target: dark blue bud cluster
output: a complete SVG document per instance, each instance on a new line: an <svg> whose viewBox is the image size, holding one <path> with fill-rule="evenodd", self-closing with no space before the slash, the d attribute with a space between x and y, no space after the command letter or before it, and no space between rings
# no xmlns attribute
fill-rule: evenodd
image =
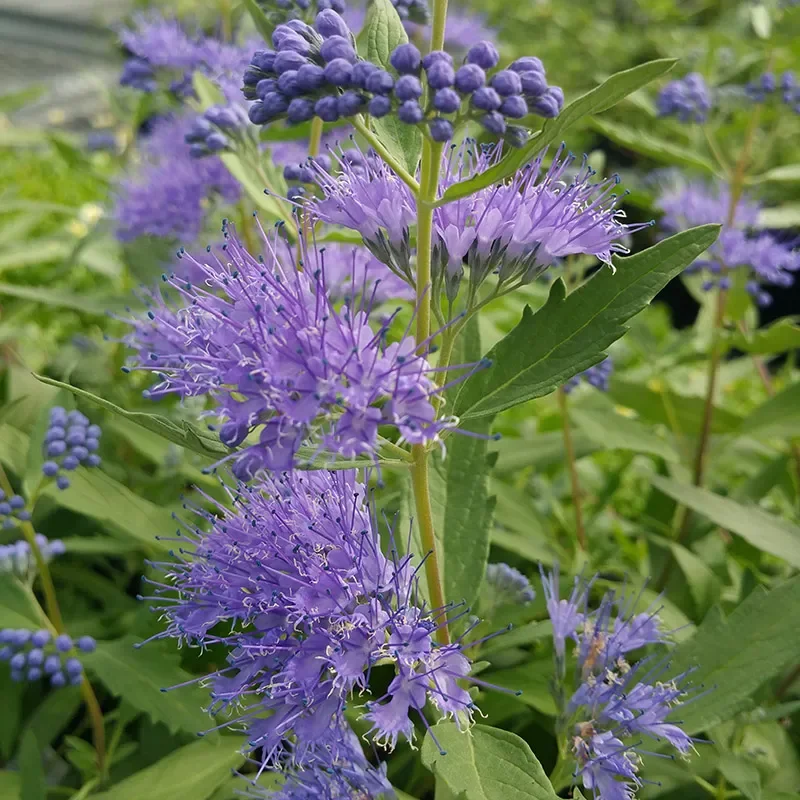
<svg viewBox="0 0 800 800"><path fill-rule="evenodd" d="M42 473L49 478L55 478L58 488L63 490L70 486L69 480L61 471L73 471L80 465L91 467L99 466L101 460L97 453L101 431L99 425L91 424L87 417L77 411L67 412L63 407L53 407L50 413L49 427L45 435L43 448L46 460L42 466Z"/></svg>
<svg viewBox="0 0 800 800"><path fill-rule="evenodd" d="M25 499L19 495L14 495L7 497L4 491L0 488L0 524L2 528L7 530L16 527L19 522L30 521L31 515L29 511L25 509Z"/></svg>
<svg viewBox="0 0 800 800"><path fill-rule="evenodd" d="M265 12L273 25L281 24L296 19L311 21L318 12L325 10L333 10L340 14L346 12L346 3L342 0L256 0Z"/></svg>
<svg viewBox="0 0 800 800"><path fill-rule="evenodd" d="M409 125L426 124L433 140L444 142L452 138L457 124L470 118L479 121L491 134L502 135L508 131L508 120L518 120L532 113L548 118L557 116L564 104L561 88L548 86L542 61L534 57L519 58L508 69L498 70L499 54L492 43L484 40L470 47L463 65L456 69L451 56L443 51L434 51L423 58L414 44L404 42L390 56L391 72L357 57L352 35L343 19L332 10L318 13L314 29L298 21L276 28L272 38L276 50L257 51L243 77L245 96L256 101L250 108L250 120L261 126L282 118L295 125L316 116L329 123L365 111L377 119L395 113L400 121ZM525 129L512 125L508 141L519 146L526 140ZM424 108L425 84L428 90Z"/></svg>
<svg viewBox="0 0 800 800"><path fill-rule="evenodd" d="M98 130L89 132L86 138L86 148L88 152L116 151L118 147L118 139L116 133L112 130Z"/></svg>
<svg viewBox="0 0 800 800"><path fill-rule="evenodd" d="M765 291L760 283L754 280L751 280L746 283L745 288L747 292L758 306L764 308L772 304L773 299L769 292Z"/></svg>
<svg viewBox="0 0 800 800"><path fill-rule="evenodd" d="M731 288L731 278L726 275L718 278L710 278L702 282L701 286L701 290L705 292L710 292L717 288L723 290L727 290Z"/></svg>
<svg viewBox="0 0 800 800"><path fill-rule="evenodd" d="M778 80L773 73L768 72L763 74L757 79L747 84L745 91L749 99L756 103L764 103L772 97L780 94L782 102L792 108L794 112L800 114L800 86L794 71L785 71Z"/></svg>
<svg viewBox="0 0 800 800"><path fill-rule="evenodd" d="M32 631L25 629L2 629L0 633L0 661L9 662L11 680L18 682L27 681L34 682L46 678L52 687L59 688L69 685L80 685L83 679L83 666L76 653L90 654L96 650L96 641L90 636L82 636L75 642L66 634L59 635L54 638L47 630Z"/></svg>
<svg viewBox="0 0 800 800"><path fill-rule="evenodd" d="M314 157L309 157L305 162L296 164L288 164L284 167L283 174L288 186L287 197L294 202L299 202L306 194L304 184L316 184L317 178L317 173L314 166L327 172L332 172L332 159L327 155L321 154Z"/></svg>
<svg viewBox="0 0 800 800"><path fill-rule="evenodd" d="M245 97L255 101L249 108L249 118L255 125L264 125L285 118L289 124L299 124L317 116L328 122L352 116L363 108L367 98L352 89L357 84L353 75L357 60L354 37L341 16L332 9L320 11L315 20L316 29L297 19L276 27L272 39L275 50L260 50L255 53L243 77Z"/></svg>
<svg viewBox="0 0 800 800"><path fill-rule="evenodd" d="M125 86L147 93L152 93L158 88L158 84L155 72L150 64L147 60L136 57L132 57L127 60L123 66L122 72L120 76L120 85Z"/></svg>
<svg viewBox="0 0 800 800"><path fill-rule="evenodd" d="M398 14L401 20L423 25L428 25L430 21L430 11L427 0L392 0L392 3Z"/></svg>
<svg viewBox="0 0 800 800"><path fill-rule="evenodd" d="M194 158L200 158L226 150L233 149L233 140L248 124L247 110L236 104L226 106L212 106L194 121L185 136L185 140L190 146L190 155Z"/></svg>
<svg viewBox="0 0 800 800"><path fill-rule="evenodd" d="M749 82L745 87L745 92L752 101L758 103L763 103L769 95L773 94L777 88L777 83L774 73L768 72L763 74L757 79Z"/></svg>
<svg viewBox="0 0 800 800"><path fill-rule="evenodd" d="M452 138L457 124L467 119L475 119L489 132L498 136L506 134L509 142L515 146L521 146L527 138L526 129L507 123L533 113L545 117L556 117L563 106L563 93L559 87L548 86L542 61L534 57L519 58L508 69L496 70L500 56L491 41L480 41L470 48L462 65L456 68L450 55L443 51L434 51L422 58L413 43L400 45L391 56L391 65L400 76L396 80L388 72L380 71L366 88L380 94L370 101L369 112L376 117L385 116L396 107L398 118L406 124L426 123L434 141L445 142ZM428 88L426 109L422 107L420 99L423 95L422 76Z"/></svg>
<svg viewBox="0 0 800 800"><path fill-rule="evenodd" d="M564 392L568 394L579 385L582 379L594 387L602 391L608 391L610 378L613 371L613 360L608 356L606 359L573 377L563 385Z"/></svg>
<svg viewBox="0 0 800 800"><path fill-rule="evenodd" d="M675 116L682 122L705 122L712 105L711 95L703 76L698 73L694 72L688 74L682 79L671 81L661 91L657 99L657 108L660 116Z"/></svg>
<svg viewBox="0 0 800 800"><path fill-rule="evenodd" d="M0 546L0 574L12 574L24 578L31 574L36 566L28 541L21 540L8 545ZM64 543L60 539L50 540L42 534L36 533L34 539L45 562L49 562L53 558L64 554L66 550Z"/></svg>

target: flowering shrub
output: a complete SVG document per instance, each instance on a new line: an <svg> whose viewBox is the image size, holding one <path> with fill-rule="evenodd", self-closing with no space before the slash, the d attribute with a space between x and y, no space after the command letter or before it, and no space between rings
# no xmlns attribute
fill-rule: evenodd
<svg viewBox="0 0 800 800"><path fill-rule="evenodd" d="M84 142L69 128L35 134L8 118L9 141L26 143L7 160L0 130L0 168L14 173L0 204L2 399L0 410L0 686L6 706L0 729L0 797L144 800L324 799L507 800L796 797L800 584L800 472L795 275L800 269L796 202L798 106L795 54L800 18L791 4L708 5L688 20L680 4L483 4L450 8L445 0L248 0L137 12L114 26L124 56L108 110ZM24 100L1 97L3 113Z"/></svg>

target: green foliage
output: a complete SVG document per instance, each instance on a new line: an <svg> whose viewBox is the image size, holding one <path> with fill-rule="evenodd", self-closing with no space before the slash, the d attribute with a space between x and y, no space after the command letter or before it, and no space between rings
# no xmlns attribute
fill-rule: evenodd
<svg viewBox="0 0 800 800"><path fill-rule="evenodd" d="M501 796L516 800L553 800L557 797L544 771L530 748L524 740L512 733L482 725L475 725L466 736L453 723L446 722L437 724L426 737L422 747L422 762L437 775L437 780L443 781L457 798L464 800L493 800ZM445 752L441 752L435 743L433 736Z"/></svg>
<svg viewBox="0 0 800 800"><path fill-rule="evenodd" d="M689 508L727 530L741 536L762 551L772 554L796 567L800 567L800 528L754 507L748 507L730 499L718 496L704 489L675 482L660 476L653 476L652 481L656 487Z"/></svg>
<svg viewBox="0 0 800 800"><path fill-rule="evenodd" d="M548 121L526 146L509 154L495 166L474 177L457 183L448 188L440 200L442 204L467 196L484 187L508 178L550 145L557 141L568 128L586 116L602 112L612 107L626 97L670 70L675 64L675 59L661 59L637 66L612 76L602 84L566 106L558 117Z"/></svg>
<svg viewBox="0 0 800 800"><path fill-rule="evenodd" d="M478 373L464 383L455 400L455 412L464 419L496 414L513 406L551 392L575 374L602 360L605 348L626 333L624 323L646 306L661 288L710 246L717 237L718 226L704 226L674 236L641 253L617 261L617 272L604 268L582 287L567 295L564 283L559 279L553 284L546 304L535 314L527 305L517 327L487 354L491 367Z"/></svg>
<svg viewBox="0 0 800 800"><path fill-rule="evenodd" d="M714 690L698 697L681 711L682 726L689 732L697 733L729 720L746 706L751 695L761 686L781 671L786 665L796 663L800 658L800 640L793 634L795 614L800 610L800 578L794 578L769 591L757 590L727 618L718 610L712 610L694 636L674 650L669 668L674 675L692 669L692 683Z"/></svg>
<svg viewBox="0 0 800 800"><path fill-rule="evenodd" d="M47 793L45 777L42 766L40 747L35 735L32 731L28 731L23 738L20 750L20 800L46 800Z"/></svg>
<svg viewBox="0 0 800 800"><path fill-rule="evenodd" d="M172 732L184 731L193 734L201 733L212 726L211 718L202 710L207 704L207 693L197 686L172 690L178 685L190 680L191 676L179 667L179 656L173 649L161 643L151 643L141 647L138 637L129 636L110 642L100 642L95 652L84 658L84 663L103 683L112 692L140 711L146 712L155 722L161 722Z"/></svg>
<svg viewBox="0 0 800 800"><path fill-rule="evenodd" d="M99 800L141 800L144 796L150 800L206 800L229 776L232 770L241 765L243 758L238 751L241 741L233 737L222 737L215 741L199 741L176 750L155 763L120 782L111 790L94 795Z"/></svg>
<svg viewBox="0 0 800 800"><path fill-rule="evenodd" d="M736 269L722 326L715 323L716 293L700 291L701 276L678 275L710 247L717 233L710 225L662 241L657 228L626 241L634 255L615 260L616 274L587 257L569 257L552 287L539 280L498 299L490 277L473 299L482 309L463 326L455 309L453 364L474 363L485 353L493 365L447 390L440 409L474 437L448 431L430 455L431 502L445 597L457 606L450 634L482 641L469 649L474 676L507 692L470 687L484 723L461 732L429 703L423 711L432 729L418 750L378 751L400 800L585 800L593 793L567 786L573 774L571 731L559 733L559 706L553 693L552 628L536 578L539 566L561 565L562 596L576 574L597 575L589 607L607 590L626 594L637 612L658 612L664 626L677 632L663 679L685 672L698 697L673 713L702 741L688 760L644 757L642 799L714 796L758 800L799 800L800 647L796 631L800 600L800 375L796 366L800 335L793 294L778 294L771 309L755 308ZM151 114L202 110L225 100L210 75L194 74L194 96L185 102L161 92L138 96L114 88L102 125L113 123L119 146L114 152L89 153L76 126L60 128L51 90L37 86L0 95L0 460L12 489L31 503L35 531L64 541L67 553L49 565L65 626L72 636L94 635L98 651L82 657L89 683L52 692L45 682L14 683L0 661L0 797L4 800L236 800L256 773L245 738L226 729L197 740L196 734L227 721L208 714L209 690L201 679L225 666L225 647L176 648L173 641L149 640L163 629L157 614L136 600L147 579L164 580L158 562L184 557L173 538L185 503L230 504L218 478L204 470L230 453L199 417L213 402L142 401L143 373L123 374L128 327L112 315L139 313L135 290L170 270L174 249L217 241L222 215L246 232L255 208L266 230L280 220L294 249L296 227L272 146L309 138L312 124L266 126L220 158L242 189L242 200L227 207L214 197L197 242L150 239L118 244L111 212L117 181L141 164L140 127ZM479 10L496 30L502 66L523 55L541 56L551 83L564 87L567 105L556 119L525 118L533 137L482 174L450 185L439 206L504 180L541 155L546 165L561 140L606 178L618 171L629 194L619 205L634 222L659 217L657 168L677 168L684 179L725 182L741 167L743 191L763 205L756 226L792 241L800 225L800 120L775 92L764 104L746 103L732 86L797 67L800 10L778 2L735 8L715 0L691 7L668 0L516 3L482 0ZM103 427L100 469L73 471L66 492L41 479L42 439L53 404L78 408ZM368 474L381 529L393 524L397 546L424 558L403 443L380 438L379 467ZM704 73L722 112L704 128L657 117L657 88L694 70ZM210 31L228 30L269 41L275 17L261 0L207 6L188 0L168 9ZM391 70L389 54L409 37L424 50L426 31L405 31L391 0L371 0L357 45L361 55ZM40 577L0 573L0 628L40 629L48 625ZM363 120L396 161L416 176L423 135L390 115L379 120ZM517 567L538 590L530 604L492 605L483 579L488 561ZM554 391L608 353L616 364L608 394L581 384L561 408ZM87 684L99 700L108 757L104 775L98 771ZM300 450L306 468L372 467L368 456L333 463L312 444ZM362 245L354 231L319 224L316 241ZM386 339L414 322L414 304L401 304ZM370 690L385 692L389 668L379 661L370 674ZM708 391L712 343L721 352L714 391ZM256 781L266 792L280 786L281 777L268 771ZM482 144L491 138L473 121L462 130ZM0 546L21 540L20 528L0 530ZM53 115L45 127L28 123L46 105ZM347 122L324 125L345 143ZM422 598L428 597L424 566L416 573ZM588 549L577 547L578 509ZM752 152L741 158L752 119ZM568 692L575 661L567 649ZM468 635L472 614L484 619ZM395 312L393 300L375 314Z"/></svg>
<svg viewBox="0 0 800 800"><path fill-rule="evenodd" d="M99 406L140 426L175 444L202 455L220 457L228 452L215 436L199 426L183 420L176 422L160 415L143 412L129 411L87 391L44 376L36 376L45 384L68 390L77 396Z"/></svg>

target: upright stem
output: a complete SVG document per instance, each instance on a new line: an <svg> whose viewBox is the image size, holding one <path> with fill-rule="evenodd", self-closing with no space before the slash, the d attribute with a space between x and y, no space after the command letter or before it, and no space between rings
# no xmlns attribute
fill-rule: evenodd
<svg viewBox="0 0 800 800"><path fill-rule="evenodd" d="M693 484L698 487L703 485L713 422L714 404L719 369L723 354L722 329L724 324L728 293L726 289L719 288L717 294L712 336L706 391L701 428L693 465ZM743 192L747 170L750 164L753 145L760 118L761 106L757 106L750 119L741 151L730 179L730 199L724 228L729 228L734 224L738 204ZM690 529L692 515L688 508L681 506L676 517L679 522L677 542L681 543L686 537ZM669 578L674 562L673 557L669 556L655 587L657 591L663 590ZM726 276L726 265L722 264L721 275Z"/></svg>
<svg viewBox="0 0 800 800"><path fill-rule="evenodd" d="M427 340L430 334L431 306L431 267L433 224L433 202L436 198L441 146L425 138L423 145L420 174L420 189L417 199L417 228L416 299L417 303L416 322L416 341L421 342ZM416 511L416 519L426 557L425 567L432 608L443 609L446 602L443 589L431 504L429 480L429 453L425 444L417 444L412 447L411 479ZM446 623L437 629L437 636L441 644L447 644L451 641Z"/></svg>
<svg viewBox="0 0 800 800"><path fill-rule="evenodd" d="M432 302L438 302L438 298L431 298L431 279L434 203L436 199L442 145L424 137L417 196L416 331L416 341L420 343L427 340L430 334L431 308ZM443 589L431 504L429 480L429 451L423 443L412 446L413 461L410 470L416 510L416 522L419 527L422 543L426 553L425 568L431 603L434 608L443 609L446 601ZM435 0L433 7L431 50L441 49L443 45L448 0ZM445 621L436 631L440 644L450 644L449 630Z"/></svg>
<svg viewBox="0 0 800 800"><path fill-rule="evenodd" d="M580 483L577 471L575 452L572 437L568 409L567 394L562 387L557 390L558 403L562 419L562 426L564 443L570 477L572 497L575 517L576 533L577 542L581 550L586 551L587 547L586 536L583 515Z"/></svg>
<svg viewBox="0 0 800 800"><path fill-rule="evenodd" d="M433 7L432 29L430 47L430 51L443 49L444 45L448 0L435 0Z"/></svg>
<svg viewBox="0 0 800 800"><path fill-rule="evenodd" d="M44 598L48 621L57 634L64 634L65 628L54 585L50 571L37 542L34 528L30 522L22 522L21 527L36 564ZM102 711L89 681L84 677L80 687L91 722L99 776L103 776L105 768L105 733ZM9 496L15 494L1 463L0 465L0 487Z"/></svg>
<svg viewBox="0 0 800 800"><path fill-rule="evenodd" d="M239 213L241 220L241 232L248 252L255 256L257 252L257 245L253 235L252 224L253 220L252 215L249 215L245 205L244 200L240 200L238 204Z"/></svg>
<svg viewBox="0 0 800 800"><path fill-rule="evenodd" d="M319 154L323 129L323 120L316 116L312 118L309 142L309 157L314 157Z"/></svg>
<svg viewBox="0 0 800 800"><path fill-rule="evenodd" d="M388 164L401 180L409 186L416 195L420 190L420 186L416 179L397 161L369 128L360 116L356 116L352 118L352 125L374 149L381 157L384 162Z"/></svg>

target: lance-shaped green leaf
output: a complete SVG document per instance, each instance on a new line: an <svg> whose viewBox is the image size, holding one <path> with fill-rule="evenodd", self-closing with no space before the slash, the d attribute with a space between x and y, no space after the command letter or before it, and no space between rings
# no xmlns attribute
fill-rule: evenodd
<svg viewBox="0 0 800 800"><path fill-rule="evenodd" d="M219 458L230 452L214 434L187 421L176 422L160 415L126 410L107 400L77 387L45 376L36 375L37 379L46 384L62 389L66 389L76 396L88 401L130 421L174 443L199 454Z"/></svg>
<svg viewBox="0 0 800 800"><path fill-rule="evenodd" d="M797 618L800 613L800 578L796 577L767 592L758 588L726 619L716 608L712 610L694 636L674 649L671 655L670 674L678 675L690 670L690 683L706 690L675 712L676 718L682 720L682 727L691 735L730 719L747 705L749 698L759 687L786 667L800 661L800 639L797 635Z"/></svg>
<svg viewBox="0 0 800 800"><path fill-rule="evenodd" d="M118 640L98 643L97 649L93 653L82 656L83 664L115 695L121 697L137 710L147 713L154 721L163 723L171 732L183 731L194 735L208 730L215 724L210 715L202 709L208 705L208 692L197 684L167 690L191 680L192 676L179 666L180 658L177 650L164 643L150 643L142 647L136 647L140 640L132 635Z"/></svg>
<svg viewBox="0 0 800 800"><path fill-rule="evenodd" d="M192 743L173 751L157 762L127 777L106 791L92 795L93 800L163 800L207 800L230 776L232 771L239 767L245 759L239 750L245 743L241 737L221 737L213 741L205 740Z"/></svg>
<svg viewBox="0 0 800 800"><path fill-rule="evenodd" d="M486 355L493 365L474 375L463 384L454 404L454 413L464 419L492 415L552 391L575 375L603 359L606 348L626 332L625 322L643 309L667 283L706 250L717 237L719 225L706 225L680 233L636 255L616 260L617 272L603 268L581 287L567 296L563 281L559 279L553 284L546 304L536 314L526 305L521 322Z"/></svg>
<svg viewBox="0 0 800 800"><path fill-rule="evenodd" d="M757 548L785 560L794 567L800 567L800 527L754 506L747 506L699 487L683 484L654 474L650 480L658 489L689 508L727 530L740 536Z"/></svg>
<svg viewBox="0 0 800 800"><path fill-rule="evenodd" d="M258 32L266 42L270 43L275 26L270 21L262 7L254 0L244 0L244 6L251 18L255 27Z"/></svg>
<svg viewBox="0 0 800 800"><path fill-rule="evenodd" d="M566 106L556 118L546 121L541 130L523 147L511 152L493 167L469 179L456 183L447 189L439 204L443 204L469 195L485 187L503 180L511 176L549 145L560 140L566 130L584 117L604 112L638 89L667 72L675 65L677 59L658 59L615 74L600 85Z"/></svg>
<svg viewBox="0 0 800 800"><path fill-rule="evenodd" d="M647 131L612 122L606 120L592 119L591 124L592 128L613 142L627 149L656 161L667 164L693 167L711 175L715 174L715 168L712 162L688 147L683 147L668 140L657 137Z"/></svg>
<svg viewBox="0 0 800 800"><path fill-rule="evenodd" d="M800 436L800 381L790 385L758 407L743 421L741 428L741 433L762 438L767 437L786 438Z"/></svg>
<svg viewBox="0 0 800 800"><path fill-rule="evenodd" d="M466 732L460 731L453 722L438 723L426 736L421 753L423 763L461 800L557 800L557 796L541 765L525 741L513 733L483 725L476 725Z"/></svg>

